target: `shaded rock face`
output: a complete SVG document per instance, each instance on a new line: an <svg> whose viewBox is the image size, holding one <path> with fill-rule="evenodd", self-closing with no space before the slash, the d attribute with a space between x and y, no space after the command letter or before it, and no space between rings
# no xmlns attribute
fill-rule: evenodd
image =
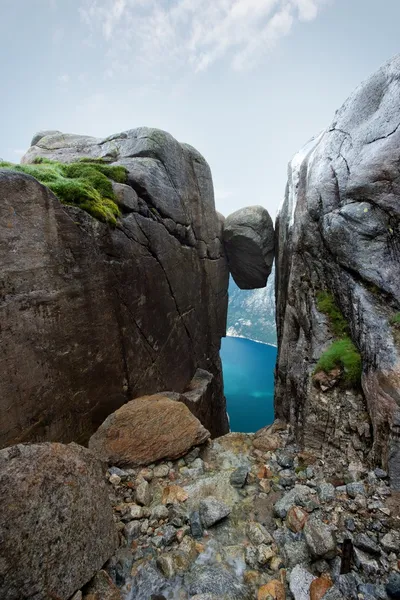
<svg viewBox="0 0 400 600"><path fill-rule="evenodd" d="M0 569L0 597L4 600L19 600L30 598L47 600L51 597L68 600L74 592L89 581L111 556L117 547L118 539L101 464L90 451L75 444L65 445L52 443L29 445L17 445L0 451L0 532L1 546Z"/></svg>
<svg viewBox="0 0 400 600"><path fill-rule="evenodd" d="M215 435L228 431L219 354L221 336L225 334L227 301L228 269L222 243L222 223L215 210L211 175L208 165L197 151L160 130L141 128L102 139L56 133L39 138L22 160L26 163L39 156L66 162L86 157L101 158L114 165L125 165L129 174L129 186L120 186L117 190L122 216L115 228L109 227L76 208L61 204L52 193L29 176L0 171L0 259L3 266L0 278L0 313L2 354L0 358L0 409L3 416L0 428L0 447L21 441L57 440L85 442L109 414L134 397L166 390L185 392L198 368L207 371L212 378L207 387L208 410L200 411L206 427Z"/></svg>
<svg viewBox="0 0 400 600"><path fill-rule="evenodd" d="M183 403L169 398L162 394L158 394L151 396L145 396L131 401L109 416L89 441L89 448L98 456L112 465L127 466L147 465L163 458L176 459L188 452L191 447L205 442L209 437L209 433Z"/></svg>
<svg viewBox="0 0 400 600"><path fill-rule="evenodd" d="M227 217L224 224L223 238L232 276L239 288L244 289L264 288L272 268L274 257L274 230L272 220L267 210L260 206L251 206L239 210Z"/></svg>
<svg viewBox="0 0 400 600"><path fill-rule="evenodd" d="M277 321L279 350L276 384L276 414L290 421L295 426L299 440L322 447L336 446L353 457L368 451L368 417L373 423L373 459L389 470L392 487L400 490L400 371L399 332L394 322L400 309L400 202L400 178L398 164L400 137L400 57L396 57L357 89L337 113L330 127L301 151L290 164L286 196L277 221ZM311 376L317 361L333 340L326 316L318 311L316 296L322 290L329 291L348 324L350 335L362 357L362 393L334 389L323 393L312 386ZM356 438L349 443L344 439L351 439L353 431Z"/></svg>

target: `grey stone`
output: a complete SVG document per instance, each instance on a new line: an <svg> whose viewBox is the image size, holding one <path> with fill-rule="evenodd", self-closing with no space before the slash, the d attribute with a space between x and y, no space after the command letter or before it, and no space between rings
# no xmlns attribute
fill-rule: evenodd
<svg viewBox="0 0 400 600"><path fill-rule="evenodd" d="M230 482L233 487L239 488L243 488L246 483L249 471L248 467L242 466L243 467L239 467L234 471L233 472L230 477Z"/></svg>
<svg viewBox="0 0 400 600"><path fill-rule="evenodd" d="M335 489L333 485L329 483L323 483L318 486L317 487L319 497L322 503L323 502L329 502L334 500L335 498Z"/></svg>
<svg viewBox="0 0 400 600"><path fill-rule="evenodd" d="M130 507L128 514L131 520L132 519L141 519L143 516L143 509L142 507L137 505L134 505Z"/></svg>
<svg viewBox="0 0 400 600"><path fill-rule="evenodd" d="M149 505L151 501L151 495L149 483L145 480L142 480L139 484L136 489L136 502L140 505L145 506L149 506Z"/></svg>
<svg viewBox="0 0 400 600"><path fill-rule="evenodd" d="M194 448L184 457L185 464L189 465L192 463L199 457L200 453L200 448L198 447ZM186 397L188 393L189 392L186 392Z"/></svg>
<svg viewBox="0 0 400 600"><path fill-rule="evenodd" d="M247 526L246 532L248 537L252 543L256 546L263 544L268 544L273 542L273 538L263 525L259 523L254 522L250 522Z"/></svg>
<svg viewBox="0 0 400 600"><path fill-rule="evenodd" d="M354 572L346 574L340 574L335 582L338 587L346 600L358 600L358 583Z"/></svg>
<svg viewBox="0 0 400 600"><path fill-rule="evenodd" d="M317 518L310 518L306 523L303 530L306 541L309 548L314 557L321 558L333 558L336 553L336 540L334 532L331 526L327 525Z"/></svg>
<svg viewBox="0 0 400 600"><path fill-rule="evenodd" d="M169 511L167 507L164 505L157 505L151 509L151 518L154 519L158 520L163 519L168 519L169 515Z"/></svg>
<svg viewBox="0 0 400 600"><path fill-rule="evenodd" d="M377 543L366 534L360 533L355 537L354 541L354 545L364 551L370 554L379 556L381 554L381 550Z"/></svg>
<svg viewBox="0 0 400 600"><path fill-rule="evenodd" d="M174 562L173 557L169 554L164 554L157 558L157 565L160 570L164 576L168 579L172 579L175 575Z"/></svg>
<svg viewBox="0 0 400 600"><path fill-rule="evenodd" d="M274 510L277 516L283 519L285 518L288 511L291 507L297 505L304 506L304 503L308 501L310 496L310 490L307 486L301 485L296 485L294 488L284 495L281 499L276 502L274 506Z"/></svg>
<svg viewBox="0 0 400 600"><path fill-rule="evenodd" d="M281 450L276 452L276 457L277 461L280 467L284 468L285 469L290 469L293 467L294 463L294 456L285 451Z"/></svg>
<svg viewBox="0 0 400 600"><path fill-rule="evenodd" d="M285 542L283 551L286 559L286 562L289 568L292 568L300 564L306 565L310 563L310 556L308 548L306 542L302 540L297 540L299 541Z"/></svg>
<svg viewBox="0 0 400 600"><path fill-rule="evenodd" d="M212 594L222 599L228 598L232 600L241 600L246 598L246 592L244 586L236 578L233 572L228 570L221 566L201 565L195 565L189 573L185 575L184 580L190 594Z"/></svg>
<svg viewBox="0 0 400 600"><path fill-rule="evenodd" d="M386 479L388 476L388 472L380 468L376 468L374 471L374 475L375 474L377 478L382 479Z"/></svg>
<svg viewBox="0 0 400 600"><path fill-rule="evenodd" d="M230 514L231 510L226 504L219 500L213 497L209 497L200 501L199 512L203 526L206 528L208 528L212 526L216 523L225 518Z"/></svg>
<svg viewBox="0 0 400 600"><path fill-rule="evenodd" d="M157 567L155 560L138 566L135 575L132 579L131 598L143 598L150 599L154 596L155 598L162 597L160 593L163 589L166 583L166 580Z"/></svg>
<svg viewBox="0 0 400 600"><path fill-rule="evenodd" d="M60 134L61 134L61 132L57 130L43 130L38 132L33 136L33 137L31 141L31 147L34 146L40 142L44 137L49 136Z"/></svg>
<svg viewBox="0 0 400 600"><path fill-rule="evenodd" d="M293 569L290 574L290 582L289 586L295 600L309 600L310 596L310 592L309 592L311 584L316 578L306 569L300 565L296 565Z"/></svg>
<svg viewBox="0 0 400 600"><path fill-rule="evenodd" d="M193 511L190 515L190 523L191 533L193 537L198 539L203 537L203 528L202 523L199 512L197 511Z"/></svg>
<svg viewBox="0 0 400 600"><path fill-rule="evenodd" d="M167 546L171 545L176 538L176 530L172 525L168 525L164 527L161 529L162 533L163 543Z"/></svg>
<svg viewBox="0 0 400 600"><path fill-rule="evenodd" d="M346 600L336 585L333 585L326 593L322 598L322 600Z"/></svg>
<svg viewBox="0 0 400 600"><path fill-rule="evenodd" d="M346 484L346 488L347 494L348 494L350 498L356 498L357 494L358 495L366 496L366 492L364 484L361 482L354 482Z"/></svg>
<svg viewBox="0 0 400 600"><path fill-rule="evenodd" d="M376 575L379 571L379 566L376 560L358 548L354 548L354 561L357 567L363 570L367 575L372 576Z"/></svg>
<svg viewBox="0 0 400 600"><path fill-rule="evenodd" d="M163 478L168 476L170 470L167 464L161 464L157 466L156 466L153 471L154 477Z"/></svg>
<svg viewBox="0 0 400 600"><path fill-rule="evenodd" d="M125 525L124 532L125 537L127 538L129 542L139 537L141 533L141 525L140 521L133 520Z"/></svg>
<svg viewBox="0 0 400 600"><path fill-rule="evenodd" d="M121 480L125 480L129 477L129 473L126 471L119 468L115 466L111 466L108 470L111 476L112 475L117 475Z"/></svg>
<svg viewBox="0 0 400 600"><path fill-rule="evenodd" d="M386 590L390 598L394 600L396 600L400 599L400 573L391 573L391 575L390 575L386 586Z"/></svg>
<svg viewBox="0 0 400 600"><path fill-rule="evenodd" d="M227 217L224 224L223 239L231 273L238 287L242 289L251 289L265 287L271 270L274 258L274 230L272 220L266 209L260 206L251 206L237 211Z"/></svg>
<svg viewBox="0 0 400 600"><path fill-rule="evenodd" d="M28 445L16 445L0 451L0 536L1 542L0 597L9 600L17 600L34 596L39 600L47 600L49 593L57 597L68 598L90 580L112 555L117 547L118 539L101 463L86 449L75 444L43 443Z"/></svg>
<svg viewBox="0 0 400 600"><path fill-rule="evenodd" d="M380 544L384 549L388 553L392 552L396 553L400 552L400 533L397 531L390 531L381 538Z"/></svg>
<svg viewBox="0 0 400 600"><path fill-rule="evenodd" d="M356 528L355 522L353 518L347 518L345 521L345 526L348 531L354 532Z"/></svg>

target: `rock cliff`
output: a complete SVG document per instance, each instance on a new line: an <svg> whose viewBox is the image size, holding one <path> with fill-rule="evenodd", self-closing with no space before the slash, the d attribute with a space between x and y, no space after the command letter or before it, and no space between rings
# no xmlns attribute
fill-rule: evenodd
<svg viewBox="0 0 400 600"><path fill-rule="evenodd" d="M0 279L0 332L2 352L0 359L0 409L3 416L0 428L0 447L23 441L52 440L66 442L72 440L84 443L108 415L132 398L165 390L194 395L199 372L208 375L199 382L208 406L202 408L197 397L198 413L205 426L214 436L228 431L219 354L221 336L225 335L227 301L228 269L222 243L222 223L215 210L211 174L207 163L194 148L177 142L170 134L154 129L140 128L102 139L51 132L36 135L22 162L28 164L43 158L65 164L89 158L102 164L126 167L128 184L112 183L121 214L114 227L100 221L78 208L62 204L51 191L26 174L0 169L0 257L2 268Z"/></svg>
<svg viewBox="0 0 400 600"><path fill-rule="evenodd" d="M400 202L399 148L400 144L400 56L389 62L358 88L337 113L330 127L306 145L290 164L286 196L278 217L276 231L277 261L277 322L279 351L276 382L276 413L294 425L298 439L307 446L342 455L344 464L369 458L389 470L392 488L400 489L400 238L399 228Z"/></svg>

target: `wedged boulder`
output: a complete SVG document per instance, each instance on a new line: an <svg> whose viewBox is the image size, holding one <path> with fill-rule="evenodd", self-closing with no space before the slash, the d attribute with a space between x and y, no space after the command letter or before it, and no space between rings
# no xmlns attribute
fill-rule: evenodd
<svg viewBox="0 0 400 600"><path fill-rule="evenodd" d="M231 274L239 288L244 289L264 288L272 268L274 257L274 229L272 220L267 210L260 206L250 206L234 212L225 219L223 233L224 246L227 256Z"/></svg>
<svg viewBox="0 0 400 600"><path fill-rule="evenodd" d="M75 441L84 444L109 414L133 398L167 389L182 393L189 385L198 369L208 371L212 379L202 400L196 403L202 423L216 436L228 431L219 352L221 338L226 332L227 293L229 273L222 240L222 224L215 210L212 176L208 164L195 149L180 143L167 133L155 129L139 128L102 139L43 131L33 139L32 146L21 161L26 165L41 157L66 163L92 158L110 166L124 166L128 172L126 184L114 183L113 189L121 213L114 228L76 207L63 204L45 187L26 174L0 169L0 253L2 272L0 287L0 374L0 447L27 441Z"/></svg>
<svg viewBox="0 0 400 600"><path fill-rule="evenodd" d="M117 547L118 539L101 463L89 450L74 444L43 443L32 445L16 445L0 451L0 532L1 546L0 569L0 597L4 600L20 600L34 598L38 600L53 598L68 600L74 592L87 583L112 555Z"/></svg>
<svg viewBox="0 0 400 600"><path fill-rule="evenodd" d="M132 400L108 417L89 441L89 448L102 459L113 465L122 466L147 465L162 459L175 459L187 453L192 447L203 443L210 437L209 433L183 403L171 399L161 394L157 394L150 396L145 396Z"/></svg>
<svg viewBox="0 0 400 600"><path fill-rule="evenodd" d="M299 442L315 448L329 447L330 452L342 453L349 462L357 459L356 452L361 452L389 471L392 487L400 490L400 252L400 181L398 165L400 138L400 54L392 59L366 81L362 83L337 112L328 128L304 146L290 163L286 196L276 222L277 255L276 260L278 353L275 402L276 414L291 422ZM315 386L312 379L317 365L327 374L328 384ZM339 367L340 382L331 374ZM370 434L369 419L372 423L373 439ZM344 394L340 386L351 388ZM353 422L360 424L354 431Z"/></svg>

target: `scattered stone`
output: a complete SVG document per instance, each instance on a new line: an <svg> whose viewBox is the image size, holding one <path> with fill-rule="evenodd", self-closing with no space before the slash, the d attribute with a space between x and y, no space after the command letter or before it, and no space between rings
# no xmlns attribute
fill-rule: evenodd
<svg viewBox="0 0 400 600"><path fill-rule="evenodd" d="M379 556L381 554L381 550L377 544L377 543L372 540L369 536L363 533L360 533L355 537L354 542L354 546L370 554Z"/></svg>
<svg viewBox="0 0 400 600"><path fill-rule="evenodd" d="M164 554L157 558L157 566L165 577L168 579L172 579L175 575L173 556L170 554Z"/></svg>
<svg viewBox="0 0 400 600"><path fill-rule="evenodd" d="M216 523L225 518L230 514L231 510L226 504L215 498L211 496L200 501L199 511L202 523L205 528L209 528Z"/></svg>
<svg viewBox="0 0 400 600"><path fill-rule="evenodd" d="M267 584L261 587L258 592L257 600L286 600L286 594L284 585L278 580L272 580Z"/></svg>
<svg viewBox="0 0 400 600"><path fill-rule="evenodd" d="M320 600L325 597L326 592L334 585L329 575L323 574L322 576L316 579L311 583L310 590L310 600Z"/></svg>
<svg viewBox="0 0 400 600"><path fill-rule="evenodd" d="M117 475L121 480L125 480L129 477L129 473L126 471L114 466L112 466L108 469L111 476L112 475Z"/></svg>
<svg viewBox="0 0 400 600"><path fill-rule="evenodd" d="M170 505L179 502L184 502L188 499L189 495L183 488L176 485L172 485L170 486L166 486L163 491L162 498L162 503L166 505Z"/></svg>
<svg viewBox="0 0 400 600"><path fill-rule="evenodd" d="M292 454L290 454L284 450L281 450L276 453L276 459L279 466L285 469L292 469L294 464L294 458Z"/></svg>
<svg viewBox="0 0 400 600"><path fill-rule="evenodd" d="M138 521L130 521L124 528L124 534L128 541L129 542L139 537L141 533L141 523Z"/></svg>
<svg viewBox="0 0 400 600"><path fill-rule="evenodd" d="M335 498L335 490L334 486L330 483L321 483L317 488L319 497L321 502L330 502L334 500Z"/></svg>
<svg viewBox="0 0 400 600"><path fill-rule="evenodd" d="M309 514L298 506L293 506L288 510L286 517L286 523L289 529L295 533L299 533L303 529L305 524L308 519Z"/></svg>
<svg viewBox="0 0 400 600"><path fill-rule="evenodd" d="M381 538L380 543L384 550L389 553L391 552L396 553L400 553L400 532L390 531Z"/></svg>
<svg viewBox="0 0 400 600"><path fill-rule="evenodd" d="M245 485L248 477L249 471L250 470L246 467L242 467L244 466L238 468L232 473L230 478L230 482L233 487L239 488L243 488Z"/></svg>
<svg viewBox="0 0 400 600"><path fill-rule="evenodd" d="M400 599L400 573L392 573L390 576L386 586L386 590L388 594L391 599L396 600Z"/></svg>
<svg viewBox="0 0 400 600"><path fill-rule="evenodd" d="M257 563L260 565L264 565L272 558L273 558L275 554L271 546L268 546L264 544L261 544L257 549Z"/></svg>
<svg viewBox="0 0 400 600"><path fill-rule="evenodd" d="M192 536L196 539L199 539L203 537L203 528L199 512L195 511L191 513L190 518L190 524L191 532Z"/></svg>
<svg viewBox="0 0 400 600"><path fill-rule="evenodd" d="M144 468L146 469L141 469L138 475L138 478L140 478L144 479L149 482L153 479L153 469L149 468Z"/></svg>
<svg viewBox="0 0 400 600"><path fill-rule="evenodd" d="M161 394L156 394L151 396L144 396L131 401L124 405L106 419L89 441L89 448L101 458L111 464L119 466L132 465L146 465L165 458L175 459L183 455L192 447L203 443L209 438L210 434L189 410L184 403L175 401Z"/></svg>
<svg viewBox="0 0 400 600"><path fill-rule="evenodd" d="M348 531L354 532L356 528L355 522L353 518L347 518L345 521L345 526Z"/></svg>
<svg viewBox="0 0 400 600"><path fill-rule="evenodd" d="M381 479L385 479L388 477L388 473L384 470L380 468L376 468L374 471L374 475L375 474L377 478Z"/></svg>
<svg viewBox="0 0 400 600"><path fill-rule="evenodd" d="M268 544L273 542L273 538L269 533L264 526L259 523L254 522L250 522L247 526L247 535L253 545L257 546L261 544Z"/></svg>
<svg viewBox="0 0 400 600"><path fill-rule="evenodd" d="M169 511L167 507L164 505L158 505L154 507L153 507L151 511L151 518L156 520L167 519L168 519L169 515Z"/></svg>
<svg viewBox="0 0 400 600"><path fill-rule="evenodd" d="M118 475L114 474L112 474L109 479L110 483L115 486L119 485L121 483L121 479Z"/></svg>
<svg viewBox="0 0 400 600"><path fill-rule="evenodd" d="M101 569L94 577L88 585L84 587L83 596L83 600L122 600L122 596L117 586L113 582L108 573Z"/></svg>
<svg viewBox="0 0 400 600"><path fill-rule="evenodd" d="M327 591L323 597L323 600L346 600L340 591L336 586L333 586Z"/></svg>
<svg viewBox="0 0 400 600"><path fill-rule="evenodd" d="M347 493L350 498L356 498L357 495L365 496L366 492L364 484L361 482L354 482L346 484L346 489Z"/></svg>
<svg viewBox="0 0 400 600"><path fill-rule="evenodd" d="M200 453L200 448L196 447L186 454L183 459L186 464L189 465L192 463L199 457Z"/></svg>
<svg viewBox="0 0 400 600"><path fill-rule="evenodd" d="M154 468L153 473L154 477L160 478L167 477L169 474L170 469L169 469L168 465L164 464L160 464Z"/></svg>
<svg viewBox="0 0 400 600"><path fill-rule="evenodd" d="M312 583L316 578L307 570L303 567L299 565L296 565L290 574L290 589L293 595L295 600L310 600L310 587Z"/></svg>
<svg viewBox="0 0 400 600"><path fill-rule="evenodd" d="M143 518L143 509L142 507L135 504L131 506L129 511L129 515L131 519L139 519Z"/></svg>
<svg viewBox="0 0 400 600"><path fill-rule="evenodd" d="M319 558L333 558L336 553L336 539L331 526L327 525L317 518L314 518L307 521L304 527L304 533L307 544L314 557Z"/></svg>
<svg viewBox="0 0 400 600"><path fill-rule="evenodd" d="M357 548L354 548L354 561L357 567L362 570L368 575L373 576L377 574L379 570L379 566L376 560L371 558L368 554Z"/></svg>
<svg viewBox="0 0 400 600"><path fill-rule="evenodd" d="M310 488L306 486L302 485L296 485L294 488L284 495L281 499L276 502L274 506L274 510L277 516L283 519L285 518L287 513L292 506L299 505L304 506L305 502L309 501L310 495Z"/></svg>
<svg viewBox="0 0 400 600"><path fill-rule="evenodd" d="M142 480L139 484L136 489L136 502L140 505L145 506L149 506L149 505L151 501L151 496L149 484L146 480Z"/></svg>
<svg viewBox="0 0 400 600"><path fill-rule="evenodd" d="M284 544L284 547L283 551L286 559L287 567L292 568L299 564L303 564L307 565L310 561L310 557L308 547L305 541L301 540L298 541L288 542Z"/></svg>
<svg viewBox="0 0 400 600"><path fill-rule="evenodd" d="M166 525L162 530L162 537L164 545L167 546L171 545L176 538L176 528L171 525Z"/></svg>

